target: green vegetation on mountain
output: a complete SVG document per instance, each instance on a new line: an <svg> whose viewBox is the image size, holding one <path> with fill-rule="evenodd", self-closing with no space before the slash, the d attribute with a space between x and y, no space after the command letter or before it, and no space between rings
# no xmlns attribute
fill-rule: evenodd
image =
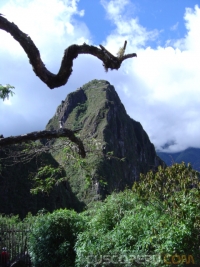
<svg viewBox="0 0 200 267"><path fill-rule="evenodd" d="M72 190L80 201L84 201L87 204L93 200L102 199L115 190L120 191L132 186L133 182L139 179L140 173L145 173L151 169L155 169L163 163L156 155L154 147L140 123L135 121L128 116L113 86L106 81L102 80L93 80L67 96L67 98L59 105L55 114L47 124L46 129L57 130L59 127L59 121L61 121L64 127L74 130L79 129L78 136L83 140L87 151L88 151L86 159L82 163L82 168L77 168L76 163L73 158L63 162L63 151L58 151L52 154L55 159L64 167ZM56 145L60 140L55 140Z"/></svg>
<svg viewBox="0 0 200 267"><path fill-rule="evenodd" d="M21 146L15 145L7 147L11 152L14 157L14 159L7 158L7 155L4 150L0 151L1 164L0 181L0 213L18 215L23 219L30 211L34 214L43 208L52 211L59 208L74 208L78 210L79 205L82 209L84 205L80 203L71 191L67 182L55 185L56 181L66 176L64 169L59 164L49 153L43 153L32 158L32 157L26 162L20 161L16 156L15 152L24 150L27 148L27 144L22 144ZM38 194L34 194L37 190ZM17 163L14 162L15 159Z"/></svg>
<svg viewBox="0 0 200 267"><path fill-rule="evenodd" d="M14 156L10 167L5 149L2 149L0 154L2 170L0 174L0 212L8 214L19 214L22 218L29 212L35 214L40 209L45 208L50 211L60 208L71 208L77 211L83 210L84 206L94 201L103 199L114 191L119 192L132 187L133 182L139 180L140 173L146 174L150 170L156 170L158 166L164 164L156 154L154 146L150 141L148 136L139 122L137 122L129 117L114 88L109 82L102 80L93 80L75 91L69 94L66 98L58 107L55 114L49 121L45 130L57 130L61 127L70 129L76 131L76 135L83 141L87 155L85 160L78 155L76 146L64 137L51 140L42 140L22 145L13 145L7 148ZM15 165L16 151L21 151L21 153L28 153L29 161L18 160ZM39 145L44 144L43 151L30 158L29 149L40 151ZM5 207L4 203L8 203Z"/></svg>

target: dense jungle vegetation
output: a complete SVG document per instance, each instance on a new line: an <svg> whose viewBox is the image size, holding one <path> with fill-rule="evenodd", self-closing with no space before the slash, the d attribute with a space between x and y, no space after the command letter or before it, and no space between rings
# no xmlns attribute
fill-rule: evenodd
<svg viewBox="0 0 200 267"><path fill-rule="evenodd" d="M31 226L31 231L29 232L28 247L32 262L34 267L53 266L75 266L79 267L84 266L167 266L174 266L184 266L184 264L200 264L199 252L200 236L200 190L199 173L193 170L190 164L186 166L184 163L165 168L161 168L156 172L149 171L146 175L141 175L139 182L133 184L132 190L128 189L119 193L114 193L106 198L105 201L97 201L92 203L83 212L78 213L73 210L63 209L56 210L52 213L41 211L35 216L29 215L22 221L15 217L0 216L0 225L4 223L22 224Z"/></svg>

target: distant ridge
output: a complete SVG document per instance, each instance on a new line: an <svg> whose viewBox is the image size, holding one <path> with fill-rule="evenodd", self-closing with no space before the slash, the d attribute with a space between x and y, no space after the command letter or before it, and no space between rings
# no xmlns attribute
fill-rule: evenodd
<svg viewBox="0 0 200 267"><path fill-rule="evenodd" d="M170 166L174 163L178 163L185 162L186 164L191 163L192 166L194 170L200 171L200 148L194 148L190 147L182 151L175 153L157 152L157 155L169 166Z"/></svg>

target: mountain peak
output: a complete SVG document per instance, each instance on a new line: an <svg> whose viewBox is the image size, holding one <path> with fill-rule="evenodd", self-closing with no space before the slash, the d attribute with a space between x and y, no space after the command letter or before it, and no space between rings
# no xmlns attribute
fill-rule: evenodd
<svg viewBox="0 0 200 267"><path fill-rule="evenodd" d="M92 80L68 95L61 103L56 110L55 115L51 118L46 127L49 130L58 129L64 127L74 130L78 128L78 136L83 142L87 153L86 158L78 160L79 166L77 168L77 161L68 154L68 149L73 149L73 145L69 148L67 138L57 139L47 143L54 146L50 153L41 153L26 163L22 161L14 165L10 165L10 158L1 150L1 158L5 160L2 166L2 171L0 174L0 212L7 214L18 214L24 218L29 211L35 214L43 208L51 211L55 209L64 208L74 209L80 211L84 209L85 205L94 200L103 199L114 191L122 191L127 187L131 188L134 182L139 180L139 175L164 164L156 154L154 146L150 141L148 136L140 123L132 119L128 116L124 107L115 89L109 82L102 80ZM63 182L53 187L52 191L47 194L43 191L35 195L30 195L30 190L38 179L38 174L42 181L48 177L49 173L45 171L41 176L40 168L45 168L59 170L59 174L56 174L56 179L62 178ZM23 152L24 146L21 147Z"/></svg>
<svg viewBox="0 0 200 267"><path fill-rule="evenodd" d="M114 190L123 190L126 186L131 187L134 182L139 179L140 173L145 173L151 169L155 169L163 163L157 156L155 150L154 145L151 143L147 134L140 123L130 118L125 109L114 87L108 81L102 80L92 80L68 95L65 100L59 105L53 118L48 123L46 128L51 130L59 128L59 121L62 121L62 126L74 130L80 128L80 135L86 142L93 138L97 140L101 145L103 156L107 153L113 153L114 157L109 160L104 156L94 164L93 177L91 177L92 186L90 190L94 189L96 184L98 185L91 195L99 194L101 196L109 194ZM103 187L99 182L100 180L105 182ZM120 161L119 158L124 158L124 161ZM73 177L73 179L81 179L78 177ZM93 159L89 159L90 163ZM94 156L94 162L96 159Z"/></svg>

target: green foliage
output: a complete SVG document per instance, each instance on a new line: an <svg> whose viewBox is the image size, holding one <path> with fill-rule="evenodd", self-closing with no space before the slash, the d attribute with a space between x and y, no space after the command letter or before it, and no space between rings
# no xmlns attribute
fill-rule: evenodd
<svg viewBox="0 0 200 267"><path fill-rule="evenodd" d="M101 160L103 155L102 150L102 142L95 138L87 138L84 142L84 146L87 153L87 157L83 159L77 152L75 146L69 144L58 151L58 153L54 153L54 156L61 165L66 168L67 177L63 180L70 181L72 186L76 192L78 191L79 195L83 194L85 195L91 190L92 186L97 179L102 186L106 186L107 184L101 176L101 178L94 175L97 167L97 162ZM104 155L108 158L113 158L111 151L108 155ZM82 138L78 133L76 137ZM79 188L80 190L76 190ZM58 139L57 142L58 144Z"/></svg>
<svg viewBox="0 0 200 267"><path fill-rule="evenodd" d="M134 183L132 190L138 193L142 199L146 200L155 198L158 202L162 201L163 208L172 210L176 210L177 204L178 206L177 200L178 202L177 196L179 192L185 196L186 196L190 193L191 195L191 189L196 189L198 193L200 190L200 185L199 174L197 171L193 170L190 164L186 166L184 162L180 164L175 164L170 167L165 168L159 167L157 172L150 171L146 175L142 174L140 176L140 183Z"/></svg>
<svg viewBox="0 0 200 267"><path fill-rule="evenodd" d="M50 214L50 213L38 215L36 220L32 227L29 238L29 250L32 262L35 267L42 267L44 266L53 267L57 266L62 267L70 267L74 266L75 256L74 246L78 233L83 232L84 222L83 217L74 211L68 210L57 210Z"/></svg>
<svg viewBox="0 0 200 267"><path fill-rule="evenodd" d="M41 212L34 219L30 216L27 220L32 222L32 227L29 238L29 249L34 267L47 266L74 266L78 267L93 266L150 266L166 266L166 258L169 263L171 258L169 255L186 255L186 259L190 254L194 259L195 263L200 263L200 259L198 259L199 247L200 217L200 194L198 173L191 169L191 165L187 166L183 163L165 169L159 168L157 173L150 172L141 176L141 181L133 186L133 190L126 190L120 193L114 193L106 198L104 202L96 202L85 211L80 214L69 210L58 210L52 213ZM48 169L42 168L41 175L48 173ZM143 262L138 258L143 256ZM181 262L176 266L183 266ZM147 254L149 258L145 258Z"/></svg>
<svg viewBox="0 0 200 267"><path fill-rule="evenodd" d="M1 228L3 226L8 226L9 228L9 225L16 225L21 223L21 222L18 216L17 215L15 216L5 216L7 215L0 214L0 224Z"/></svg>
<svg viewBox="0 0 200 267"><path fill-rule="evenodd" d="M56 183L58 183L64 179L65 178L61 177L63 175L63 171L61 167L56 168L50 165L46 165L46 166L39 168L39 169L35 177L31 179L34 181L34 188L33 188L29 191L33 194L38 194L38 192L44 192L48 194L52 190Z"/></svg>
<svg viewBox="0 0 200 267"><path fill-rule="evenodd" d="M196 263L200 263L200 259L198 259L199 247L200 217L200 193L198 173L193 170L190 165L186 166L183 162L182 164L176 164L170 168L162 169L160 167L157 173L150 172L145 175L141 175L141 181L133 186L133 191L127 190L122 193L110 195L102 204L99 203L91 209L84 213L88 220L86 229L83 233L79 234L75 248L77 253L76 266L88 266L89 263L98 266L112 266L112 260L115 260L115 266L126 266L138 266L139 261L138 257L148 255L156 255L142 263L146 266L166 266L165 259L167 255L192 255ZM181 262L176 266L182 266Z"/></svg>
<svg viewBox="0 0 200 267"><path fill-rule="evenodd" d="M133 191L138 194L141 199L147 204L157 207L164 219L164 220L156 222L157 228L157 236L156 240L155 251L162 254L171 253L176 253L183 254L189 251L192 252L195 257L198 253L199 234L200 228L200 186L199 173L193 169L189 163L186 167L185 163L180 164L175 164L165 169L160 167L156 173L150 172L145 175L141 175L140 182L133 185Z"/></svg>
<svg viewBox="0 0 200 267"><path fill-rule="evenodd" d="M4 86L0 84L0 98L4 99L3 100L3 101L7 98L8 100L10 95L13 96L14 92L10 89L12 89L16 88L8 84Z"/></svg>
<svg viewBox="0 0 200 267"><path fill-rule="evenodd" d="M19 214L20 218L25 218L28 212L36 213L43 208L45 208L50 211L64 207L76 209L75 205L78 206L75 201L70 189L70 187L67 194L65 184L67 183L61 183L61 178L65 178L66 174L62 167L59 175L59 163L48 153L41 153L35 157L26 153L22 152L23 149L27 149L25 145L20 146L16 145L11 147L12 151L14 151L13 158L7 160L7 155L1 150L0 156L2 164L2 173L0 176L1 185L0 198L0 210L7 214L13 213L14 214ZM50 173L45 176L45 172L41 180L41 184L36 181L32 180L37 177L38 170L46 165L58 171L57 174ZM24 160L15 156L18 151L23 154L26 155ZM36 189L39 194L30 194L30 189ZM45 182L45 178L50 178L49 181ZM55 178L55 185L50 183L52 179L53 184ZM34 150L38 153L38 147ZM13 165L17 160L19 163ZM60 181L60 184L56 184ZM52 185L52 191L50 188Z"/></svg>
<svg viewBox="0 0 200 267"><path fill-rule="evenodd" d="M91 209L83 214L88 218L87 230L78 235L78 240L75 247L77 255L76 262L76 266L87 266L89 260L92 265L100 261L102 262L98 266L113 266L105 262L101 257L102 256L110 255L111 258L114 254L119 261L115 266L122 266L119 259L125 257L128 259L131 255L146 254L146 248L141 246L141 239L145 237L150 230L154 221L159 218L160 215L155 207L146 207L135 195L131 190L127 190L122 193L117 194L115 193L108 197L103 204L98 203ZM125 266L129 266L134 263L132 261L122 265Z"/></svg>

